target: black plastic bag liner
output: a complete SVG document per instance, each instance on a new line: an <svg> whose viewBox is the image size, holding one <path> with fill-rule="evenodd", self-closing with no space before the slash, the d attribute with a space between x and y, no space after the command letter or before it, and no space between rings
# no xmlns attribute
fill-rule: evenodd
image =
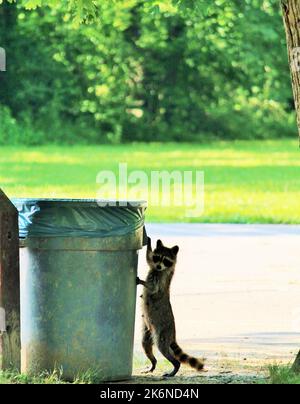
<svg viewBox="0 0 300 404"><path fill-rule="evenodd" d="M13 199L12 201L18 210L19 214L19 238L36 237L93 237L100 238L104 237L123 236L132 233L144 226L144 215L147 204L144 202L119 202L107 201L106 207L103 201L91 200L83 200L35 199Z"/></svg>

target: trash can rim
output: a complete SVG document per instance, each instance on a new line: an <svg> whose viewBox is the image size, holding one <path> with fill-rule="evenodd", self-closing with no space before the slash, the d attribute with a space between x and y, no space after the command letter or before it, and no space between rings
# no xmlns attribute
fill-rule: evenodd
<svg viewBox="0 0 300 404"><path fill-rule="evenodd" d="M13 198L12 202L16 204L28 204L32 203L35 204L50 205L65 206L63 205L71 206L80 206L100 208L126 208L130 207L135 208L147 208L148 204L146 200L135 200L137 201L129 200L112 200L90 199L86 199L50 198Z"/></svg>

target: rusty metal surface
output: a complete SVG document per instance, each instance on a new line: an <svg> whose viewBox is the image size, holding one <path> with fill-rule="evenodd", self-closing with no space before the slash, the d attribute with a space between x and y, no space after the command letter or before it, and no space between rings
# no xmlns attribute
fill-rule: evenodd
<svg viewBox="0 0 300 404"><path fill-rule="evenodd" d="M0 303L1 315L0 348L0 369L8 370L12 369L16 370L20 370L20 291L19 268L19 246L18 223L18 212L0 188Z"/></svg>

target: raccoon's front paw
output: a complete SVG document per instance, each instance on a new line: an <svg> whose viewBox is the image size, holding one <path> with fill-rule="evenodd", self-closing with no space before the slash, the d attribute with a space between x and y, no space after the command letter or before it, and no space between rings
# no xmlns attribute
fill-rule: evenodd
<svg viewBox="0 0 300 404"><path fill-rule="evenodd" d="M136 277L136 285L140 285L141 283L141 281L139 277Z"/></svg>

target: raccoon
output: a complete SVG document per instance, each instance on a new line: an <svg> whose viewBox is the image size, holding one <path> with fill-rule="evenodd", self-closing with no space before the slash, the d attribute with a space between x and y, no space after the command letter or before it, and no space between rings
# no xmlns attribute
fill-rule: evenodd
<svg viewBox="0 0 300 404"><path fill-rule="evenodd" d="M170 287L176 266L179 247L167 248L159 239L155 251L152 250L151 239L148 237L147 256L147 262L150 269L146 281L143 281L137 278L137 284L144 285L144 291L142 296L143 322L143 339L142 344L146 355L150 360L152 365L148 372L153 372L157 366L157 361L153 353L154 342L162 354L174 367L173 371L164 375L164 377L174 377L180 369L181 363L187 364L199 371L204 370L204 361L193 358L183 352L176 342L176 334L175 321L172 308L170 301Z"/></svg>

